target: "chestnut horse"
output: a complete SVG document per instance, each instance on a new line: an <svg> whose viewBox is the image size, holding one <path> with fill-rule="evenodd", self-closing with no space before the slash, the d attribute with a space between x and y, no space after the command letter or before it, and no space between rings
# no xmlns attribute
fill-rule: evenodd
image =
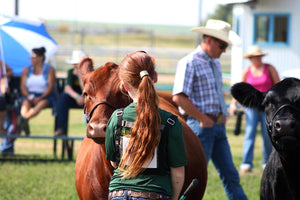
<svg viewBox="0 0 300 200"><path fill-rule="evenodd" d="M85 112L88 120L86 136L83 141L77 154L75 170L75 180L77 192L81 200L86 200L97 199L104 200L108 198L108 192L109 182L113 172L113 168L105 157L105 133L107 123L112 113L115 109L127 106L132 101L126 93L120 86L120 81L118 76L119 68L116 64L109 62L95 70L93 68L93 61L89 58L84 58L79 65L84 87L83 94L85 97ZM197 137L181 117L176 107L169 102L164 97L160 97L160 108L168 111L178 116L182 124L185 145L187 156L188 164L185 168L185 181L182 192L186 189L194 178L199 179L199 184L187 199L202 199L206 187L207 179L207 170L205 156L200 142Z"/></svg>

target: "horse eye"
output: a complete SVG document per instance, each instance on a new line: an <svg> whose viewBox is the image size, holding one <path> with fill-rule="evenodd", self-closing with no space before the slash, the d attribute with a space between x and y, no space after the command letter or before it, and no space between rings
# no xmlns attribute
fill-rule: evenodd
<svg viewBox="0 0 300 200"><path fill-rule="evenodd" d="M84 98L88 96L86 92L82 92L84 93L82 94Z"/></svg>

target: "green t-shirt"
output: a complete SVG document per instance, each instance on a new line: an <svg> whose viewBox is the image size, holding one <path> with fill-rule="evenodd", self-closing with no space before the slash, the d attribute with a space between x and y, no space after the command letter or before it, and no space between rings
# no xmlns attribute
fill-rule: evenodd
<svg viewBox="0 0 300 200"><path fill-rule="evenodd" d="M82 88L81 90L80 82L78 76L74 75L73 72L73 68L72 68L68 70L68 73L66 81L66 85L68 85L75 91L80 94L82 93Z"/></svg>
<svg viewBox="0 0 300 200"><path fill-rule="evenodd" d="M132 179L121 179L122 177L118 175L119 171L115 169L113 176L110 182L109 191L120 190L146 191L155 192L166 195L171 196L173 195L172 191L171 178L170 174L161 175L139 174L136 178ZM170 167L178 167L185 166L187 163L186 154L185 150L182 130L182 126L179 120L177 119L175 124L169 128L168 139L167 154L168 152L168 160L166 161ZM106 159L112 161L116 161L115 136L117 125L117 121L116 110L112 115L108 123L106 131L105 148L106 146ZM136 111L135 109L136 103L132 103L124 109L122 118L127 121L134 122L136 118ZM161 118L162 124L166 124L167 119L171 116L171 113L160 109L159 111ZM126 127L122 128L122 133L130 133Z"/></svg>

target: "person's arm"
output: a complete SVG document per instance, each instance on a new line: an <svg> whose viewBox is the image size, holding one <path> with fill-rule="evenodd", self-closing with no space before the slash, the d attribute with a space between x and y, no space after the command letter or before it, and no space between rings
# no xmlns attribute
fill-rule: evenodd
<svg viewBox="0 0 300 200"><path fill-rule="evenodd" d="M247 66L243 71L241 79L241 82L246 82L246 80L248 72L249 71L251 66Z"/></svg>
<svg viewBox="0 0 300 200"><path fill-rule="evenodd" d="M235 111L236 111L237 107L237 100L234 98L232 98L232 100L230 104L230 110L229 108L230 111L229 112L230 116L233 116Z"/></svg>
<svg viewBox="0 0 300 200"><path fill-rule="evenodd" d="M200 125L204 127L209 127L213 126L214 122L213 120L212 120L198 109L187 96L183 93L180 93L173 96L172 100L185 111L188 115L193 117L199 121L200 121Z"/></svg>
<svg viewBox="0 0 300 200"><path fill-rule="evenodd" d="M172 200L178 200L179 198L179 196L183 186L185 177L185 168L183 165L182 167L172 168L171 166L171 173L172 189L173 193Z"/></svg>
<svg viewBox="0 0 300 200"><path fill-rule="evenodd" d="M25 67L21 75L20 88L22 95L26 96L28 99L29 93L26 86L27 77L28 67Z"/></svg>
<svg viewBox="0 0 300 200"><path fill-rule="evenodd" d="M81 77L77 74L81 74L77 72L79 71L76 64L73 69L68 70L68 76L67 74L66 84L64 88L64 92L66 93L72 98L76 101L77 105L82 106L84 104L84 100L83 96L75 91L72 87L74 83L74 81L78 79L80 83L81 90L83 90L81 83Z"/></svg>
<svg viewBox="0 0 300 200"><path fill-rule="evenodd" d="M70 85L66 85L64 89L65 94L66 93L76 101L78 105L83 105L84 101L83 96L80 94L79 94L74 90L73 89Z"/></svg>
<svg viewBox="0 0 300 200"><path fill-rule="evenodd" d="M44 98L48 96L53 92L55 85L56 82L56 78L55 71L53 67L51 67L49 71L48 78L48 87L47 89L40 98Z"/></svg>
<svg viewBox="0 0 300 200"><path fill-rule="evenodd" d="M278 73L274 66L270 65L268 65L269 74L270 74L273 85L279 82L280 80Z"/></svg>
<svg viewBox="0 0 300 200"><path fill-rule="evenodd" d="M110 161L111 165L115 168L116 168L116 162Z"/></svg>

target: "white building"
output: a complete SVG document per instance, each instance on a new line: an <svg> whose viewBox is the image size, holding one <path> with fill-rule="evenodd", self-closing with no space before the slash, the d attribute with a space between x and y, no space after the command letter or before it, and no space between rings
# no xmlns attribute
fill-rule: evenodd
<svg viewBox="0 0 300 200"><path fill-rule="evenodd" d="M300 4L299 0L222 0L223 3L233 3L233 30L241 36L242 44L237 47L232 47L231 72L232 84L240 81L243 68L250 64L250 60L243 59L243 55L247 50L248 46L253 45L257 45L261 47L263 51L269 54L263 58L263 62L269 63L275 66L278 71L281 78L292 76L300 78Z"/></svg>

